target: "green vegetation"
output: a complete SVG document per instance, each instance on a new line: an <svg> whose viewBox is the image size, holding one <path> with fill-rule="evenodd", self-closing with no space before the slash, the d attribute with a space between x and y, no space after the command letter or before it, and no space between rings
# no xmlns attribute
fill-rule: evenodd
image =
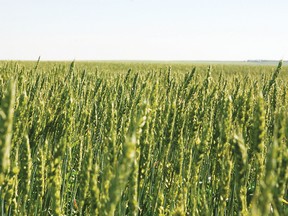
<svg viewBox="0 0 288 216"><path fill-rule="evenodd" d="M288 116L287 69L279 63L278 67L250 65L214 65L210 67L201 64L175 63L170 67L168 63L72 62L41 62L0 62L0 215L179 215L288 215Z"/></svg>

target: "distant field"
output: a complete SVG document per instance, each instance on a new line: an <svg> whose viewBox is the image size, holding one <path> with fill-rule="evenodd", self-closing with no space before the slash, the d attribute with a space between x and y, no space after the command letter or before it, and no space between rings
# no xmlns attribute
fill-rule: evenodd
<svg viewBox="0 0 288 216"><path fill-rule="evenodd" d="M277 62L156 62L116 61L42 62L0 61L0 215L176 215L288 215L288 96L287 89L288 67Z"/></svg>

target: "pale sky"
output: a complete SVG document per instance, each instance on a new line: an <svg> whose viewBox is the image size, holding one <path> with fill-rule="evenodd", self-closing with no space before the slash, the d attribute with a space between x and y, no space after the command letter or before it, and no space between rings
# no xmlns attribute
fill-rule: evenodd
<svg viewBox="0 0 288 216"><path fill-rule="evenodd" d="M37 60L38 56L43 60L175 60L216 60L279 59L288 59L288 0L282 0L164 0L45 0L0 0L0 60Z"/></svg>

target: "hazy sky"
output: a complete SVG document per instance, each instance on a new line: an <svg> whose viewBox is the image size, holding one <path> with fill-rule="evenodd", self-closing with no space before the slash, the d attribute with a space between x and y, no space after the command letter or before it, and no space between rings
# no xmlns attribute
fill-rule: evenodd
<svg viewBox="0 0 288 216"><path fill-rule="evenodd" d="M170 60L234 60L257 59L288 59L288 0L282 0L192 0L48 0L0 0L0 59L18 59L23 60L27 59L36 60L40 55L43 60Z"/></svg>

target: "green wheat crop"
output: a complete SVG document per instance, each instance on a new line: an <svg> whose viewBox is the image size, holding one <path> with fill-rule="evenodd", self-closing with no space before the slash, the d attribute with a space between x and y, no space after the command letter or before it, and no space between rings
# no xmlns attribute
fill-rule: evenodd
<svg viewBox="0 0 288 216"><path fill-rule="evenodd" d="M0 216L21 215L148 215L288 215L288 131L287 68L280 62L278 66L236 65L223 65L217 64L210 66L198 64L170 63L88 62L38 62L0 62Z"/></svg>

